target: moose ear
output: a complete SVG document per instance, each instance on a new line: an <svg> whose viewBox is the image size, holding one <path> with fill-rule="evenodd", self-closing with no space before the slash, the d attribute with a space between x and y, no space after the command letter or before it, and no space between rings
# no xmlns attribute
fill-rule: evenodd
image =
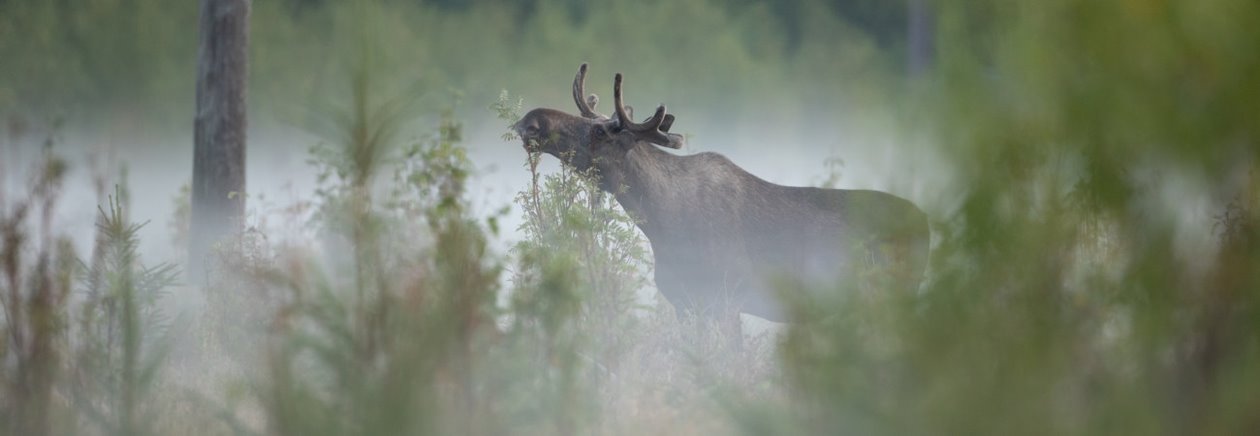
<svg viewBox="0 0 1260 436"><path fill-rule="evenodd" d="M681 149L685 144L685 140L682 135L671 133L665 135L668 141L661 141L659 142L655 140L651 141L653 143L660 146L675 149ZM659 143L664 142L666 143Z"/></svg>
<svg viewBox="0 0 1260 436"><path fill-rule="evenodd" d="M599 137L605 138L613 135L613 131L609 129L615 125L608 123L601 123L595 125L593 133Z"/></svg>

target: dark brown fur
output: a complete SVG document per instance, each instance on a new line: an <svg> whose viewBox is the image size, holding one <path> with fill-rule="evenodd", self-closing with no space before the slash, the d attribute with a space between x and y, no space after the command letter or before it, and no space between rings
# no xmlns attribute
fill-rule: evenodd
<svg viewBox="0 0 1260 436"><path fill-rule="evenodd" d="M820 284L851 278L868 265L890 265L895 288L916 289L926 263L929 235L926 215L910 202L885 192L784 186L767 182L747 172L718 153L703 153L681 156L663 150L656 145L680 146L682 137L658 130L651 136L621 128L618 119L576 116L552 109L533 109L514 126L528 149L546 152L581 170L595 168L602 189L613 193L650 241L655 261L655 279L658 289L678 309L713 315L737 310L775 321L787 321L769 282L779 276ZM575 83L575 95L584 74L584 68ZM666 138L677 143L660 144Z"/></svg>

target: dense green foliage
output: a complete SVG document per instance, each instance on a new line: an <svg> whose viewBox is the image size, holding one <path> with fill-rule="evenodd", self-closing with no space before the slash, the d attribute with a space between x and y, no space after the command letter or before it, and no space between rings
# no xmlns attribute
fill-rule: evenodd
<svg viewBox="0 0 1260 436"><path fill-rule="evenodd" d="M785 366L810 406L810 430L886 434L1245 434L1255 432L1260 399L1260 172L1258 108L1260 31L1249 23L1260 11L1254 2L1224 0L1200 2L990 2L972 7L941 7L941 65L923 93L934 101L928 134L944 151L957 179L934 205L937 237L929 279L919 294L800 302L797 316L818 323L793 329L784 345Z"/></svg>

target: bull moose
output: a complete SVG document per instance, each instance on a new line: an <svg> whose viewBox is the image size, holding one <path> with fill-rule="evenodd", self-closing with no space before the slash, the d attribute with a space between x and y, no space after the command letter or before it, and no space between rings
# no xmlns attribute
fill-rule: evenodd
<svg viewBox="0 0 1260 436"><path fill-rule="evenodd" d="M716 152L676 155L661 148L680 149L685 138L669 131L675 119L662 104L646 121L635 123L622 99L622 74L615 74L613 118L595 112L598 98L593 94L583 99L587 65L582 63L571 87L579 115L546 108L533 109L512 126L528 151L548 153L579 170L592 170L602 190L612 193L650 242L655 264L655 282L660 292L679 310L728 319L741 312L780 322L787 321L771 282L779 276L806 280L833 280L850 278L869 265L890 266L893 287L916 289L926 263L930 230L925 214L911 202L885 192L783 186L759 179Z"/></svg>

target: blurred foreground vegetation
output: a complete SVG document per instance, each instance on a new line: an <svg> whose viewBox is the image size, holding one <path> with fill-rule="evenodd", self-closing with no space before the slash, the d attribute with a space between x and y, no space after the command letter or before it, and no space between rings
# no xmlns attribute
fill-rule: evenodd
<svg viewBox="0 0 1260 436"><path fill-rule="evenodd" d="M636 297L651 268L631 221L579 173L537 174L517 199L526 223L512 253L493 253L485 242L497 229L497 217L471 216L465 191L471 176L458 110L442 110L432 134L410 142L396 135L404 110L386 100L361 99L311 153L322 179L306 215L286 217L318 228L319 242L296 242L253 230L223 246L224 262L206 293L206 310L183 330L154 308L171 284L169 266L147 267L139 261L123 188L102 197L96 249L81 258L51 224L67 165L50 154L31 173L29 193L0 200L0 292L5 306L0 343L0 420L9 434L712 434L1254 434L1260 430L1260 63L1260 5L1244 0L1003 2L937 4L938 64L921 77L869 81L821 84L837 93L892 97L882 103L953 178L919 201L935 222L932 266L919 293L897 294L842 285L818 293L784 292L797 320L778 337L748 338L744 348L730 349L717 330ZM429 26L380 26L371 37L421 53L382 60L443 63L417 72L455 71L474 90L501 76L552 82L553 71L512 70L513 61L551 63L567 77L577 58L627 67L647 88L688 76L683 69L626 64L608 45L608 29L626 26L645 38L629 50L674 48L680 21L710 38L686 40L715 50L687 60L695 69L728 68L702 86L708 92L808 67L841 74L862 63L824 49L835 29L811 37L810 13L794 25L757 19L778 6L750 2L733 9L706 2L643 2L594 7L539 1L512 9L490 2L424 4L410 14L378 16ZM257 3L254 76L276 101L299 101L315 88L270 91L266 82L284 77L321 81L320 72L269 74L302 63L268 65L268 31L283 35L286 25L262 26L267 13L331 25L340 19L334 3ZM77 102L85 94L50 90L112 73L96 65L47 67L71 76L43 76L26 66L3 70L0 101L9 110ZM0 11L27 14L75 11L64 4L6 1ZM424 39L390 32L407 28L488 33L478 38ZM106 99L187 91L155 78ZM12 19L0 27L5 54L23 49ZM30 32L29 44L62 44L63 33ZM864 35L874 57L887 57L886 36ZM495 106L509 122L521 107L505 96ZM134 13L174 13L136 0ZM456 85L430 77L418 89ZM519 24L469 26L458 19ZM800 41L775 26L796 27ZM5 144L20 142L10 125ZM494 101L473 92L466 101Z"/></svg>
<svg viewBox="0 0 1260 436"><path fill-rule="evenodd" d="M925 131L957 176L937 202L924 204L937 219L930 277L917 295L848 293L829 303L797 301L797 318L808 322L790 330L780 351L798 396L809 399L804 429L823 434L839 428L859 434L1254 434L1260 431L1260 208L1260 61L1260 29L1248 24L1260 11L1255 2L1222 0L1199 2L973 2L968 7L940 5L940 64L924 86L932 102Z"/></svg>

